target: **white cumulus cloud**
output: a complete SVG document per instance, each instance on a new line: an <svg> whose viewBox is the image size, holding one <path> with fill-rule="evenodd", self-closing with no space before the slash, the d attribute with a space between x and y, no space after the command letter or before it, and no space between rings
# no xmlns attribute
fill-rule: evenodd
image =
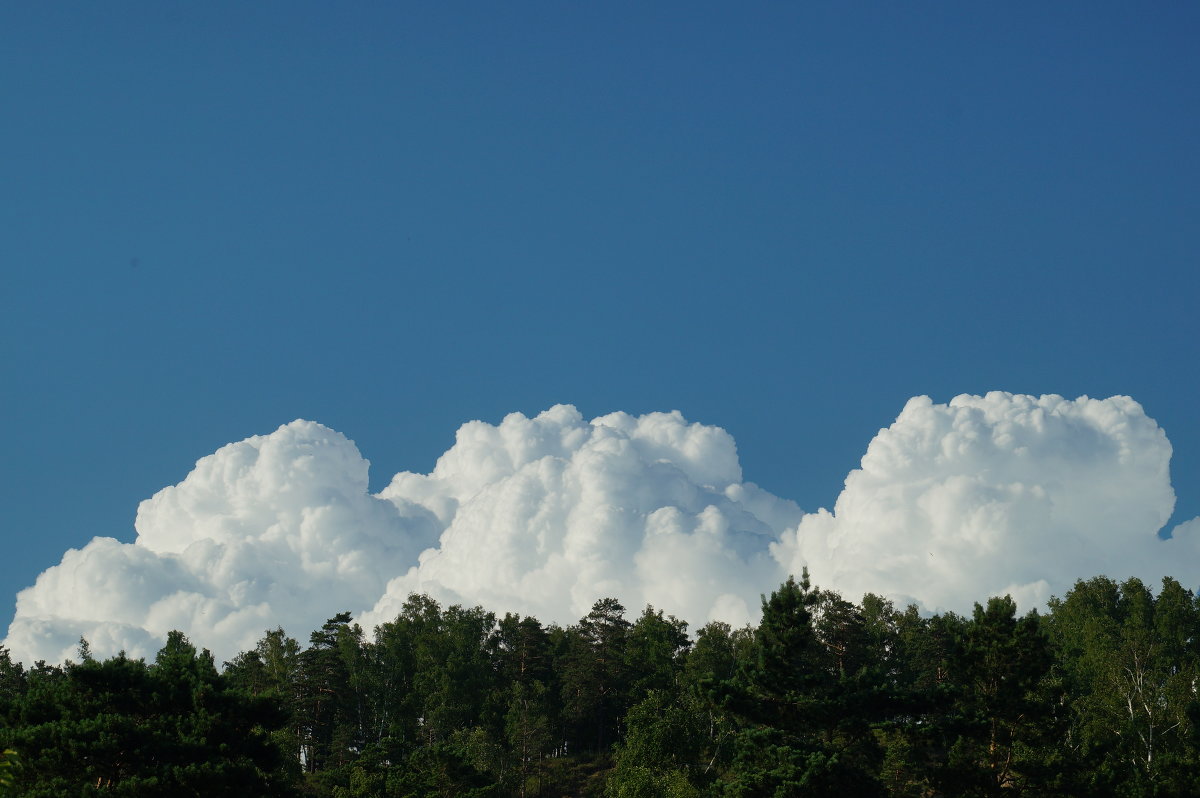
<svg viewBox="0 0 1200 798"><path fill-rule="evenodd" d="M129 544L99 536L80 550L73 549L18 596L15 616L5 643L20 659L58 661L73 655L80 636L87 637L97 655L122 649L137 655L153 654L169 630L179 629L225 658L253 645L265 629L280 625L302 635L342 608L371 606L392 576L407 569L422 549L436 542L441 524L420 507L398 505L367 493L367 463L346 437L311 421L295 421L266 436L257 436L226 446L199 461L184 481L141 503L136 520L137 540Z"/></svg>
<svg viewBox="0 0 1200 798"><path fill-rule="evenodd" d="M582 617L598 597L614 596L635 610L650 602L699 624L717 618L741 624L754 618L760 593L779 573L768 546L802 516L797 506L743 481L734 441L723 429L688 422L678 413L653 413L638 417L618 412L586 422L573 407L558 406L532 419L513 413L497 427L475 421L460 428L456 442L429 475L399 473L380 497L426 507L447 522L438 547L425 551L414 568L394 579L363 622L389 621L411 591L426 592L444 599L533 614L542 619L566 622Z"/></svg>
<svg viewBox="0 0 1200 798"><path fill-rule="evenodd" d="M769 545L802 515L797 506L742 481L733 438L719 428L689 423L678 413L631 416L618 412L587 423L573 407L557 406L532 419L513 413L497 426L470 421L430 474L400 473L378 496L368 493L367 462L345 436L312 422L296 421L268 434L232 444L201 460L181 484L164 489L139 507L133 544L98 537L81 550L71 550L18 596L16 615L5 643L18 659L57 661L72 656L82 635L99 655L123 649L134 655L151 655L169 630L178 628L225 659L253 645L265 629L280 625L301 638L339 610L349 609L369 624L390 618L412 589L440 598L532 613L565 624L583 615L598 597L617 596L634 609L649 601L699 622L718 617L742 624L754 616L759 591L774 578L778 565L769 556Z"/></svg>
<svg viewBox="0 0 1200 798"><path fill-rule="evenodd" d="M402 472L376 496L368 492L367 461L344 435L312 422L298 421L223 448L199 461L187 478L140 504L133 544L100 537L65 556L18 596L16 614L5 643L20 660L70 658L83 635L96 653L152 654L176 627L224 660L253 645L266 629L280 625L301 639L337 611L350 610L367 626L392 618L410 591L567 624L582 616L597 598L614 595L635 612L648 602L698 625L715 618L738 624L756 620L759 596L808 565L815 582L856 600L867 590L918 603L927 610L969 610L972 602L1009 591L1027 608L1067 590L1078 576L1136 574L1150 581L1169 573L1193 585L1200 556L1200 518L1177 526L1168 542L1156 537L1174 507L1167 436L1128 397L1072 400L993 393L936 404L922 396L910 401L893 424L876 435L832 510L804 514L796 504L744 481L733 438L719 427L690 423L679 413L613 414L586 421L574 407L558 405L532 418L513 413L497 425L469 421L429 474Z"/></svg>
<svg viewBox="0 0 1200 798"><path fill-rule="evenodd" d="M910 400L894 423L874 437L859 468L849 474L832 513L824 510L806 516L775 548L775 554L789 571L808 565L816 578L853 596L870 590L917 603L929 610L964 610L989 595L1009 593L1029 609L1070 588L1075 579L1106 573L1118 578L1136 574L1152 583L1168 572L1191 581L1197 576L1196 558L1175 558L1182 541L1163 542L1156 535L1172 514L1175 498L1169 476L1170 444L1163 432L1130 397L1064 399L1054 395L1036 397L993 392L981 397L962 395L943 405L921 396Z"/></svg>

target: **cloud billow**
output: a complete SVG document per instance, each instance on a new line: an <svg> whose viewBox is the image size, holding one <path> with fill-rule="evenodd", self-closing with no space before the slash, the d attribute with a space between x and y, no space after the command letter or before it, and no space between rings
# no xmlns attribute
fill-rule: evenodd
<svg viewBox="0 0 1200 798"><path fill-rule="evenodd" d="M777 575L778 565L769 555L769 545L802 516L798 506L743 481L733 439L720 428L689 423L678 413L653 413L636 418L619 412L586 422L573 407L557 406L532 419L513 413L495 427L474 421L460 429L456 442L429 475L399 474L379 496L429 507L447 522L438 547L425 551L416 566L394 580L364 620L371 622L389 621L412 590L564 622L583 616L599 596L616 596L633 608L650 602L699 623L722 616L740 623L752 620L761 588Z"/></svg>
<svg viewBox="0 0 1200 798"><path fill-rule="evenodd" d="M962 610L991 593L1012 592L1024 606L1035 606L1083 576L1136 574L1150 581L1170 572L1190 584L1198 576L1178 569L1195 561L1200 519L1177 527L1174 541L1155 536L1173 512L1168 439L1136 402L1124 396L1101 400L994 394L958 397L943 406L921 396L910 401L894 423L875 437L832 510L804 514L796 504L744 481L732 436L720 428L689 422L679 413L613 414L586 421L574 407L558 405L532 418L513 413L497 425L469 421L429 474L399 473L378 495L368 492L367 461L342 434L305 420L224 447L199 461L187 478L140 504L133 544L102 537L68 553L19 596L6 644L24 662L69 658L83 635L96 653L151 654L175 627L225 659L254 644L265 629L280 625L300 637L339 610L351 609L366 626L392 618L410 592L426 592L441 600L532 614L565 624L583 615L598 597L616 596L634 610L650 602L697 625L717 618L738 624L755 621L760 595L808 565L816 582L856 599L869 590L933 610Z"/></svg>
<svg viewBox="0 0 1200 798"><path fill-rule="evenodd" d="M87 637L97 655L122 649L137 655L152 654L170 629L179 629L224 657L253 644L265 629L280 625L304 632L341 606L369 607L392 576L407 569L422 549L436 542L441 524L419 508L401 507L367 493L367 463L345 436L312 422L296 421L272 433L231 444L200 460L184 481L141 503L135 524L138 535L133 544L98 536L81 550L73 549L18 596L16 613L6 643L17 658L56 661L72 655L80 637Z"/></svg>
<svg viewBox="0 0 1200 798"><path fill-rule="evenodd" d="M989 595L1011 593L1026 609L1041 604L1053 594L1061 595L1078 578L1107 573L1118 577L1136 575L1152 582L1195 561L1177 557L1180 549L1195 551L1194 543L1177 532L1177 540L1161 541L1156 535L1172 514L1175 498L1169 477L1170 445L1164 432L1128 397L1068 400L1053 395L1036 397L993 392L983 396L958 396L948 404L936 404L926 397L911 399L894 423L873 439L859 468L851 472L833 510L809 514L775 546L775 554L788 570L807 564L822 582L834 584L851 596L874 590L931 610L964 610ZM1189 582L1197 576L1194 565L1189 573L1174 573Z"/></svg>

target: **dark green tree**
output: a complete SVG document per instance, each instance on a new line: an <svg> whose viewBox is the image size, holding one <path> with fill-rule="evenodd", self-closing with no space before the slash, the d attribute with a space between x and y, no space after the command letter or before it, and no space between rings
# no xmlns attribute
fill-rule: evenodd
<svg viewBox="0 0 1200 798"><path fill-rule="evenodd" d="M453 604L445 610L438 626L427 630L432 633L416 642L419 659L414 681L415 688L423 700L422 715L423 731L430 743L445 742L457 731L475 729L483 724L486 705L493 692L496 679L494 657L496 620L494 615L478 607L468 609Z"/></svg>
<svg viewBox="0 0 1200 798"><path fill-rule="evenodd" d="M427 596L412 594L408 598L396 618L380 625L375 630L370 655L374 675L373 690L377 706L375 739L386 742L391 752L404 751L404 757L414 746L426 743L420 729L424 706L423 697L418 691L416 682L418 667L436 659L436 651L430 649L430 640L437 635L441 624L441 607Z"/></svg>
<svg viewBox="0 0 1200 798"><path fill-rule="evenodd" d="M628 706L630 679L626 648L631 624L624 618L624 608L615 598L605 598L596 602L588 615L565 632L563 651L556 662L561 686L562 712L568 749L574 751L606 752L611 744L619 739L620 722Z"/></svg>
<svg viewBox="0 0 1200 798"><path fill-rule="evenodd" d="M696 640L687 653L684 666L685 678L688 684L700 689L709 689L714 685L732 678L737 671L739 663L750 658L753 646L754 630L749 626L734 630L728 623L713 621L697 630Z"/></svg>
<svg viewBox="0 0 1200 798"><path fill-rule="evenodd" d="M1036 611L1017 619L1015 602L1008 596L989 599L986 607L976 604L971 621L957 631L950 651L948 675L953 703L936 719L945 753L945 764L935 769L935 782L948 793L958 795L1003 795L1044 793L1056 789L1056 782L1063 774L1063 763L1055 757L1056 745L1063 731L1053 708L1064 700L1048 679L1054 659Z"/></svg>
<svg viewBox="0 0 1200 798"><path fill-rule="evenodd" d="M723 686L752 658L754 630L749 626L733 630L728 623L711 622L697 631L697 639L687 654L684 669L683 682L685 689L694 698L694 703L703 713L704 724L703 769L699 782L707 782L729 766L733 739L737 727L733 717L722 708Z"/></svg>
<svg viewBox="0 0 1200 798"><path fill-rule="evenodd" d="M272 734L284 756L286 767L298 773L305 744L308 738L307 727L300 722L300 701L303 689L299 643L293 638L288 637L282 628L268 630L252 650L237 655L233 661L225 663L224 674L230 685L253 696L266 697L278 703L285 711L286 723Z"/></svg>
<svg viewBox="0 0 1200 798"><path fill-rule="evenodd" d="M304 771L310 774L342 767L353 758L353 750L361 743L353 696L352 675L345 650L360 643L361 629L350 623L351 613L343 612L337 614L310 635L310 646L299 654L294 717L300 736L300 758Z"/></svg>
<svg viewBox="0 0 1200 798"><path fill-rule="evenodd" d="M28 687L28 676L21 663L12 661L10 654L7 648L0 646L0 724L12 721L12 716Z"/></svg>
<svg viewBox="0 0 1200 798"><path fill-rule="evenodd" d="M276 701L254 697L231 687L216 670L208 652L198 652L181 633L173 631L152 665L120 655L101 662L90 657L61 669L39 668L30 674L29 686L16 707L15 722L3 730L3 743L19 752L23 764L15 778L18 794L32 798L69 795L188 796L263 796L288 794L289 783L280 752L269 733L284 723L285 715Z"/></svg>
<svg viewBox="0 0 1200 798"><path fill-rule="evenodd" d="M674 693L684 666L685 657L691 642L687 633L687 623L648 606L636 622L629 628L626 644L626 664L630 689L629 701L639 701L652 690Z"/></svg>
<svg viewBox="0 0 1200 798"><path fill-rule="evenodd" d="M556 715L552 700L553 695L552 646L549 634L536 619L508 614L498 623L496 652L499 678L495 703L503 712L503 732L500 736L507 742L513 764L511 780L516 794L524 798L539 791L543 781L538 765L554 744L552 716Z"/></svg>
<svg viewBox="0 0 1200 798"><path fill-rule="evenodd" d="M723 688L725 707L742 722L725 790L730 796L760 796L843 793L864 796L883 794L877 775L881 754L870 730L870 722L886 710L880 692L868 673L851 665L862 658L856 647L865 636L844 624L861 625L852 612L844 613L838 597L812 591L806 572L799 584L791 577L777 590L763 600L763 616L755 634L752 657ZM820 635L814 625L814 610L838 615Z"/></svg>
<svg viewBox="0 0 1200 798"><path fill-rule="evenodd" d="M863 599L860 610L866 642L866 662L892 709L872 725L872 731L883 752L879 778L890 796L918 798L934 793L929 778L930 765L940 759L941 751L925 732L928 728L927 718L939 707L949 703L949 659L953 630L962 620L956 616L938 616L928 619L922 618L914 604L899 612L889 600L868 593Z"/></svg>

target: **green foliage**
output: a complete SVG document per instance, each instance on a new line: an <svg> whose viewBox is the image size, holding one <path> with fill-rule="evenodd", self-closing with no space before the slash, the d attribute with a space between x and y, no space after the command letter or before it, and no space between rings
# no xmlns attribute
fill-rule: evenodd
<svg viewBox="0 0 1200 798"><path fill-rule="evenodd" d="M754 633L751 627L735 630L725 622L711 622L698 630L695 643L688 652L684 668L686 680L701 690L732 678L741 662L748 660L753 644Z"/></svg>
<svg viewBox="0 0 1200 798"><path fill-rule="evenodd" d="M636 798L665 795L691 796L699 794L696 784L704 780L703 755L705 747L705 725L707 718L699 700L693 693L681 692L674 696L662 691L652 691L646 698L631 708L626 717L627 732L624 741L617 749L614 770L607 783L606 794L609 798Z"/></svg>
<svg viewBox="0 0 1200 798"><path fill-rule="evenodd" d="M686 624L649 606L631 624L617 599L603 599L578 623L565 629L510 614L499 620L482 608L444 607L426 596L411 595L395 618L367 637L346 612L333 616L302 645L277 628L217 672L211 657L175 631L151 664L122 655L99 661L81 640L78 663L24 668L0 648L0 791L22 796L310 796L314 798L399 798L403 796L517 796L521 798L683 796L889 795L916 798L993 795L1192 796L1200 792L1200 606L1193 592L1168 578L1156 596L1138 580L1089 579L1050 603L1050 614L1018 616L1011 598L991 598L967 618L951 614L929 617L869 594L857 605L833 592L812 588L806 574L764 597L762 619L755 629L710 622L689 639Z"/></svg>
<svg viewBox="0 0 1200 798"><path fill-rule="evenodd" d="M843 793L864 796L883 794L877 771L882 756L869 725L883 716L888 703L874 671L866 667L866 635L862 617L835 594L813 591L805 571L800 583L791 578L763 601L763 616L755 633L753 655L723 687L726 704L743 725L736 739L734 760L725 787L726 795L741 796Z"/></svg>
<svg viewBox="0 0 1200 798"><path fill-rule="evenodd" d="M563 650L556 662L560 680L565 741L569 749L597 753L607 751L619 738L620 721L628 707L632 677L627 657L627 646L631 624L623 617L624 608L616 599L606 598L596 602L589 614L576 625L567 630L563 639Z"/></svg>
<svg viewBox="0 0 1200 798"><path fill-rule="evenodd" d="M0 796L12 795L13 783L13 767L19 763L19 758L15 750L9 749L5 749L0 754Z"/></svg>
<svg viewBox="0 0 1200 798"><path fill-rule="evenodd" d="M629 630L625 653L627 667L630 674L630 701L636 701L653 690L669 690L674 689L680 676L687 651L691 644L687 631L687 623L648 606Z"/></svg>
<svg viewBox="0 0 1200 798"><path fill-rule="evenodd" d="M1063 731L1053 710L1062 697L1048 680L1054 659L1036 612L1017 619L1015 602L1008 596L989 599L986 607L977 604L971 621L953 630L949 659L949 693L954 703L936 718L935 728L940 732L946 761L934 770L934 781L949 793L960 795L1009 795L1015 792L1035 792L1048 787L1060 765L1048 752Z"/></svg>
<svg viewBox="0 0 1200 798"><path fill-rule="evenodd" d="M1165 579L1157 600L1137 578L1119 584L1102 576L1078 583L1062 600L1052 600L1048 630L1059 649L1061 666L1070 689L1068 742L1072 753L1085 764L1092 792L1115 794L1191 795L1200 791L1195 722L1197 701L1195 685L1200 675L1200 613L1195 596L1172 579Z"/></svg>
<svg viewBox="0 0 1200 798"><path fill-rule="evenodd" d="M10 723L3 731L4 743L21 752L22 767L15 773L15 787L22 796L100 795L173 796L265 796L286 794L280 754L268 734L284 720L277 704L237 691L217 672L208 652L197 652L181 633L173 631L152 665L120 655L102 662L89 657L61 669L39 668L30 673L21 695L8 704Z"/></svg>

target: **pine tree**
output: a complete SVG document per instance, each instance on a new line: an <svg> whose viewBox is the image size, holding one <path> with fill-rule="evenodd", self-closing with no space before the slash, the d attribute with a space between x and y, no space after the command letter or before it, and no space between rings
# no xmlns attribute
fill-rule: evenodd
<svg viewBox="0 0 1200 798"><path fill-rule="evenodd" d="M763 615L754 637L753 656L722 689L725 705L742 723L725 793L732 796L754 796L840 793L867 796L883 794L877 775L880 753L869 731L869 721L886 711L871 678L852 665L861 658L856 642L866 637L844 624L859 625L834 597L812 591L806 571L798 584L791 576L779 589L763 599ZM823 602L840 614L828 628L839 631L823 639L814 626L814 613Z"/></svg>
<svg viewBox="0 0 1200 798"><path fill-rule="evenodd" d="M615 598L605 598L596 602L589 613L579 624L568 629L564 638L565 649L555 664L560 673L564 720L567 724L566 735L570 750L585 750L597 753L606 751L619 737L620 721L628 707L630 677L626 655L630 624L624 617L624 608Z"/></svg>
<svg viewBox="0 0 1200 798"><path fill-rule="evenodd" d="M554 742L552 717L555 713L551 702L553 678L550 635L536 619L508 614L497 625L497 657L499 681L497 685L495 702L503 711L503 739L507 742L514 764L512 780L516 785L515 793L522 798L535 792L540 783L535 766L550 750Z"/></svg>
<svg viewBox="0 0 1200 798"><path fill-rule="evenodd" d="M341 611L310 635L310 646L300 653L295 717L300 734L300 758L305 772L310 773L342 766L352 758L350 750L355 741L355 720L350 702L351 674L343 653L342 638L348 636L356 639L362 633L350 624L351 613Z"/></svg>
<svg viewBox="0 0 1200 798"><path fill-rule="evenodd" d="M958 795L1009 795L1048 788L1060 773L1051 751L1062 732L1053 708L1061 699L1048 686L1053 657L1036 612L1017 619L1015 602L1008 597L989 599L986 607L976 604L971 621L956 631L949 656L949 685L954 702L938 720L947 762L935 770L935 781L947 792Z"/></svg>
<svg viewBox="0 0 1200 798"><path fill-rule="evenodd" d="M180 632L172 632L152 665L120 655L100 662L90 656L61 668L38 667L30 674L28 688L17 702L14 723L3 730L3 742L20 752L23 766L14 777L19 794L33 798L68 795L193 796L270 796L287 794L289 783L279 750L269 734L286 720L281 707L273 700L254 697L232 687L216 670L210 654L196 650Z"/></svg>

